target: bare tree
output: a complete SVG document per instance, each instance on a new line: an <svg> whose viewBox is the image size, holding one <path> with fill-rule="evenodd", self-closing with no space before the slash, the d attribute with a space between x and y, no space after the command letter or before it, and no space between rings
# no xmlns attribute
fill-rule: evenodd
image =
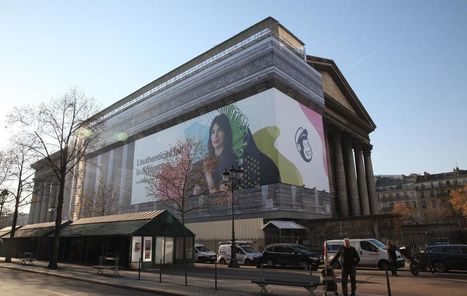
<svg viewBox="0 0 467 296"><path fill-rule="evenodd" d="M190 140L182 141L170 147L168 155L164 162L156 167L144 170L143 182L145 183L147 192L154 200L163 203L166 207L171 209L180 216L182 224L185 224L186 215L190 212L200 208L199 206L189 202L193 196L209 193L209 189L205 177L205 170L211 167L215 164L213 160L203 159L204 155L204 148L201 143Z"/></svg>
<svg viewBox="0 0 467 296"><path fill-rule="evenodd" d="M10 201L10 196L9 192L6 188L8 186L7 182L7 178L11 167L10 160L7 156L7 153L4 151L0 151L0 188L5 188L1 190L0 195L0 227L4 226L3 221L2 223L4 213L5 205L9 203Z"/></svg>
<svg viewBox="0 0 467 296"><path fill-rule="evenodd" d="M6 219L4 219L5 213L5 208L8 212L8 210L6 207L6 206L10 200L9 199L9 193L8 189L2 189L0 193L0 229L6 226Z"/></svg>
<svg viewBox="0 0 467 296"><path fill-rule="evenodd" d="M5 189L9 194L13 196L14 204L14 208L9 243L7 247L5 258L5 262L11 262L11 246L13 245L17 223L18 213L19 207L23 205L31 195L33 184L34 171L31 167L31 165L35 160L32 148L27 145L22 141L24 139L17 138L14 143L14 146L9 150L8 154L11 166L9 171L8 178L14 188L11 190Z"/></svg>
<svg viewBox="0 0 467 296"><path fill-rule="evenodd" d="M194 204L191 200L194 194L199 195L209 193L209 188L205 176L205 170L211 170L216 161L208 158L203 160L204 154L204 148L202 144L188 139L185 141L180 141L175 145L170 147L167 159L161 165L145 170L143 181L146 185L147 192L153 199L162 203L168 208L179 214L181 219L181 223L185 226L185 219L187 214L200 208L200 204ZM186 260L186 239L183 235L183 259Z"/></svg>
<svg viewBox="0 0 467 296"><path fill-rule="evenodd" d="M39 143L30 147L46 162L48 167L54 174L58 182L58 194L57 199L53 248L48 267L52 269L57 268L58 254L60 238L60 229L62 221L62 212L67 175L72 174L74 168L84 156L88 146L95 141L99 132L100 121L91 117L96 113L97 108L93 98L87 96L76 88L71 88L61 97L35 107L15 108L10 117L10 122L18 124L23 134L31 139L30 143Z"/></svg>
<svg viewBox="0 0 467 296"><path fill-rule="evenodd" d="M107 183L102 176L98 182L97 189L91 192L84 195L81 201L80 213L79 217L85 217L102 216L114 214L116 213L119 193L119 188L113 183Z"/></svg>

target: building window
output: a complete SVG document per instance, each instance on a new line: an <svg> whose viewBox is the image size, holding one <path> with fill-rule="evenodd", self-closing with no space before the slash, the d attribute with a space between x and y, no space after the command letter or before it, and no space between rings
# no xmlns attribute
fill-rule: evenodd
<svg viewBox="0 0 467 296"><path fill-rule="evenodd" d="M416 201L412 201L412 207L415 208L417 207L417 205Z"/></svg>
<svg viewBox="0 0 467 296"><path fill-rule="evenodd" d="M450 186L451 185L449 180L447 180L446 183L447 186Z"/></svg>
<svg viewBox="0 0 467 296"><path fill-rule="evenodd" d="M434 195L434 190L430 190L430 197L434 197L435 193Z"/></svg>
<svg viewBox="0 0 467 296"><path fill-rule="evenodd" d="M434 208L435 208L437 203L436 204L436 200L431 200L432 206Z"/></svg>
<svg viewBox="0 0 467 296"><path fill-rule="evenodd" d="M422 207L422 208L426 208L426 201L424 200L421 201Z"/></svg>
<svg viewBox="0 0 467 296"><path fill-rule="evenodd" d="M442 187L443 184L441 180L440 182L438 182L439 187Z"/></svg>
<svg viewBox="0 0 467 296"><path fill-rule="evenodd" d="M421 191L420 194L421 194L421 198L424 198L425 196L424 191Z"/></svg>

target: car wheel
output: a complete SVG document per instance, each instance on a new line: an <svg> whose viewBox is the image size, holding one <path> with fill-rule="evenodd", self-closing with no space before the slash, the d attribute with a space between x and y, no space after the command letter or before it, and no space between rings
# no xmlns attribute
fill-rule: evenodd
<svg viewBox="0 0 467 296"><path fill-rule="evenodd" d="M309 264L305 261L301 261L299 264L300 267L305 270L309 270Z"/></svg>
<svg viewBox="0 0 467 296"><path fill-rule="evenodd" d="M378 262L378 268L382 270L389 270L389 262L385 260L382 260Z"/></svg>
<svg viewBox="0 0 467 296"><path fill-rule="evenodd" d="M269 267L273 267L274 265L274 264L273 260L269 259L266 261L266 265Z"/></svg>
<svg viewBox="0 0 467 296"><path fill-rule="evenodd" d="M246 259L244 263L244 264L248 266L252 265L253 262L251 260L247 259Z"/></svg>
<svg viewBox="0 0 467 296"><path fill-rule="evenodd" d="M436 261L433 265L435 271L438 272L445 272L447 271L446 267L442 262L438 261Z"/></svg>
<svg viewBox="0 0 467 296"><path fill-rule="evenodd" d="M227 264L226 260L223 258L222 257L219 261L220 264L225 265Z"/></svg>

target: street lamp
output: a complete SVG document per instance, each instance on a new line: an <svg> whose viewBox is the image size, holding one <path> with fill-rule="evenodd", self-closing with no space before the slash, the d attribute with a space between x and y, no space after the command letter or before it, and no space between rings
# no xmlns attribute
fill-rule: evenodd
<svg viewBox="0 0 467 296"><path fill-rule="evenodd" d="M238 268L239 266L236 257L235 229L234 223L235 219L234 204L234 191L235 187L240 185L241 179L242 181L244 171L240 165L237 169L233 166L229 169L225 169L222 174L223 181L226 188L229 186L231 190L231 206L232 216L232 231L231 252L231 256L230 261L228 266L231 268Z"/></svg>

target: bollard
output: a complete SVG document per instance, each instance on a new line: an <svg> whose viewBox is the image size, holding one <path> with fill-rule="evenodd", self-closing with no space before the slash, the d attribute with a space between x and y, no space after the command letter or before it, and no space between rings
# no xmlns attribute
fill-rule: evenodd
<svg viewBox="0 0 467 296"><path fill-rule="evenodd" d="M388 271L388 267L386 267L385 271L386 275L387 283L388 296L391 296L390 282L389 279Z"/></svg>
<svg viewBox="0 0 467 296"><path fill-rule="evenodd" d="M162 282L162 258L160 261L160 268L159 277L159 281Z"/></svg>
<svg viewBox="0 0 467 296"><path fill-rule="evenodd" d="M215 290L217 290L217 259L215 262L215 274L214 272L215 278Z"/></svg>
<svg viewBox="0 0 467 296"><path fill-rule="evenodd" d="M184 274L185 276L185 286L187 286L187 272L186 269Z"/></svg>
<svg viewBox="0 0 467 296"><path fill-rule="evenodd" d="M141 266L141 258L139 258L138 264L139 262L138 267L138 280L140 280Z"/></svg>

